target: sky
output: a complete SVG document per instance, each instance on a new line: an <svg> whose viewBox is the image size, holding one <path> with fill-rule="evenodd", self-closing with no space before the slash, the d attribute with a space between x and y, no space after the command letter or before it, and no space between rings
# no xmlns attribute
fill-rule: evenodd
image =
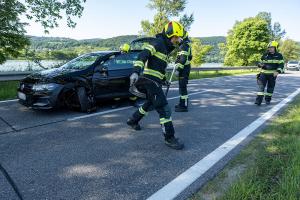
<svg viewBox="0 0 300 200"><path fill-rule="evenodd" d="M300 0L210 0L188 0L184 13L190 14L194 14L194 21L189 32L189 36L196 37L219 36L226 36L228 31L233 27L234 23L248 17L253 17L259 12L263 11L271 13L273 22L279 22L286 31L286 37L300 42L300 15ZM141 29L140 21L144 20L148 20L152 21L155 11L151 10L146 6L150 0L88 0L84 5L83 15L80 19L76 19L77 25L74 29L68 28L65 21L61 21L60 27L50 30L50 34L44 34L42 27L38 24L31 21L29 26L26 29L28 35L56 37L66 37L75 39L108 38L121 35L133 35L138 34Z"/></svg>

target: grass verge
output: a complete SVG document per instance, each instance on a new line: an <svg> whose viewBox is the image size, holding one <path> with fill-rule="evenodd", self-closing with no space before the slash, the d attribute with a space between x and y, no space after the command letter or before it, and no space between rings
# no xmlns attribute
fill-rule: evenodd
<svg viewBox="0 0 300 200"><path fill-rule="evenodd" d="M210 181L196 194L190 199L195 200L209 200L213 199L228 200L253 199L274 200L300 200L300 97L298 97L288 108L285 112L274 120L269 127L264 130L262 134L257 135L255 139L244 149L240 153L236 158L231 161L227 165L214 179Z"/></svg>
<svg viewBox="0 0 300 200"><path fill-rule="evenodd" d="M2 100L15 99L17 96L17 88L19 84L19 81L0 81L0 100Z"/></svg>

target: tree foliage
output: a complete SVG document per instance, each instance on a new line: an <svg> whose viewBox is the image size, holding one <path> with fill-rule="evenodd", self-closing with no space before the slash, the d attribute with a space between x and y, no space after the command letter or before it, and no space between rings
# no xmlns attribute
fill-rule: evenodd
<svg viewBox="0 0 300 200"><path fill-rule="evenodd" d="M0 64L4 62L8 56L13 56L15 57L19 55L19 51L29 44L29 40L25 36L25 31L24 29L25 23L20 22L19 15L26 10L25 6L21 3L17 1L6 0L4 1L0 1Z"/></svg>
<svg viewBox="0 0 300 200"><path fill-rule="evenodd" d="M75 27L76 24L73 19L75 17L81 17L83 9L82 4L87 0L1 0L0 3L0 64L4 62L9 56L15 57L19 55L20 50L25 48L29 44L29 40L25 35L26 32L24 28L27 24L20 21L20 16L24 15L30 20L32 20L41 24L46 32L49 32L49 29L53 28L58 26L58 21L62 19L62 14L64 10L67 22L68 27Z"/></svg>
<svg viewBox="0 0 300 200"><path fill-rule="evenodd" d="M262 54L265 50L271 38L271 34L268 26L268 22L260 17L252 17L244 19L242 22L236 22L232 30L229 31L227 38L226 52L224 61L224 65L231 66L244 66L253 65L260 60Z"/></svg>
<svg viewBox="0 0 300 200"><path fill-rule="evenodd" d="M283 41L282 45L280 45L279 49L281 53L282 53L284 58L286 62L290 60L299 60L300 58L300 46L294 41L290 39L287 39Z"/></svg>
<svg viewBox="0 0 300 200"><path fill-rule="evenodd" d="M271 35L271 40L279 41L281 39L285 36L286 32L284 29L283 31L279 22L275 22L272 26L272 20L271 13L265 12L260 12L255 16L257 17L265 20L268 24L268 28Z"/></svg>
<svg viewBox="0 0 300 200"><path fill-rule="evenodd" d="M155 10L157 11L155 15L154 16L153 23L148 20L143 20L141 23L142 29L141 33L142 35L153 36L158 33L159 33L163 30L164 26L171 18L175 17L179 17L179 21L183 24L186 29L189 30L191 24L193 23L194 19L193 14L189 15L185 14L184 15L180 17L180 13L184 11L187 1L185 0L150 0L149 4L147 5L150 9Z"/></svg>
<svg viewBox="0 0 300 200"><path fill-rule="evenodd" d="M192 58L191 65L194 66L200 66L203 62L204 64L204 57L212 48L212 46L208 45L202 45L200 40L196 38L192 38L192 50L193 60Z"/></svg>

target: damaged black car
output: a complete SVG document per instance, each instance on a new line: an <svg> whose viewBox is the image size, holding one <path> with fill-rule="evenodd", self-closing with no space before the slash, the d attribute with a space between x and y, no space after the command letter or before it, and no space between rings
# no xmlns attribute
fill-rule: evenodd
<svg viewBox="0 0 300 200"><path fill-rule="evenodd" d="M18 90L18 99L21 104L34 109L50 109L64 106L81 110L83 112L90 112L95 108L96 102L104 99L125 98L132 96L129 92L129 76L131 75L133 68L133 63L137 58L139 51L137 50L124 53L117 51L102 51L85 54L78 57L70 61L58 68L56 68L34 73L21 80Z"/></svg>

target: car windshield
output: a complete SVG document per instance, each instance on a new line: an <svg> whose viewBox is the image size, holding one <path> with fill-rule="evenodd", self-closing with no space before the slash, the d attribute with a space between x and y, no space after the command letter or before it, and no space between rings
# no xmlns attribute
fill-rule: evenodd
<svg viewBox="0 0 300 200"><path fill-rule="evenodd" d="M290 61L287 63L292 64L298 64L298 61Z"/></svg>
<svg viewBox="0 0 300 200"><path fill-rule="evenodd" d="M77 70L81 70L85 69L95 62L99 57L105 55L103 54L86 54L72 60L68 62L62 66L60 67L64 69Z"/></svg>

